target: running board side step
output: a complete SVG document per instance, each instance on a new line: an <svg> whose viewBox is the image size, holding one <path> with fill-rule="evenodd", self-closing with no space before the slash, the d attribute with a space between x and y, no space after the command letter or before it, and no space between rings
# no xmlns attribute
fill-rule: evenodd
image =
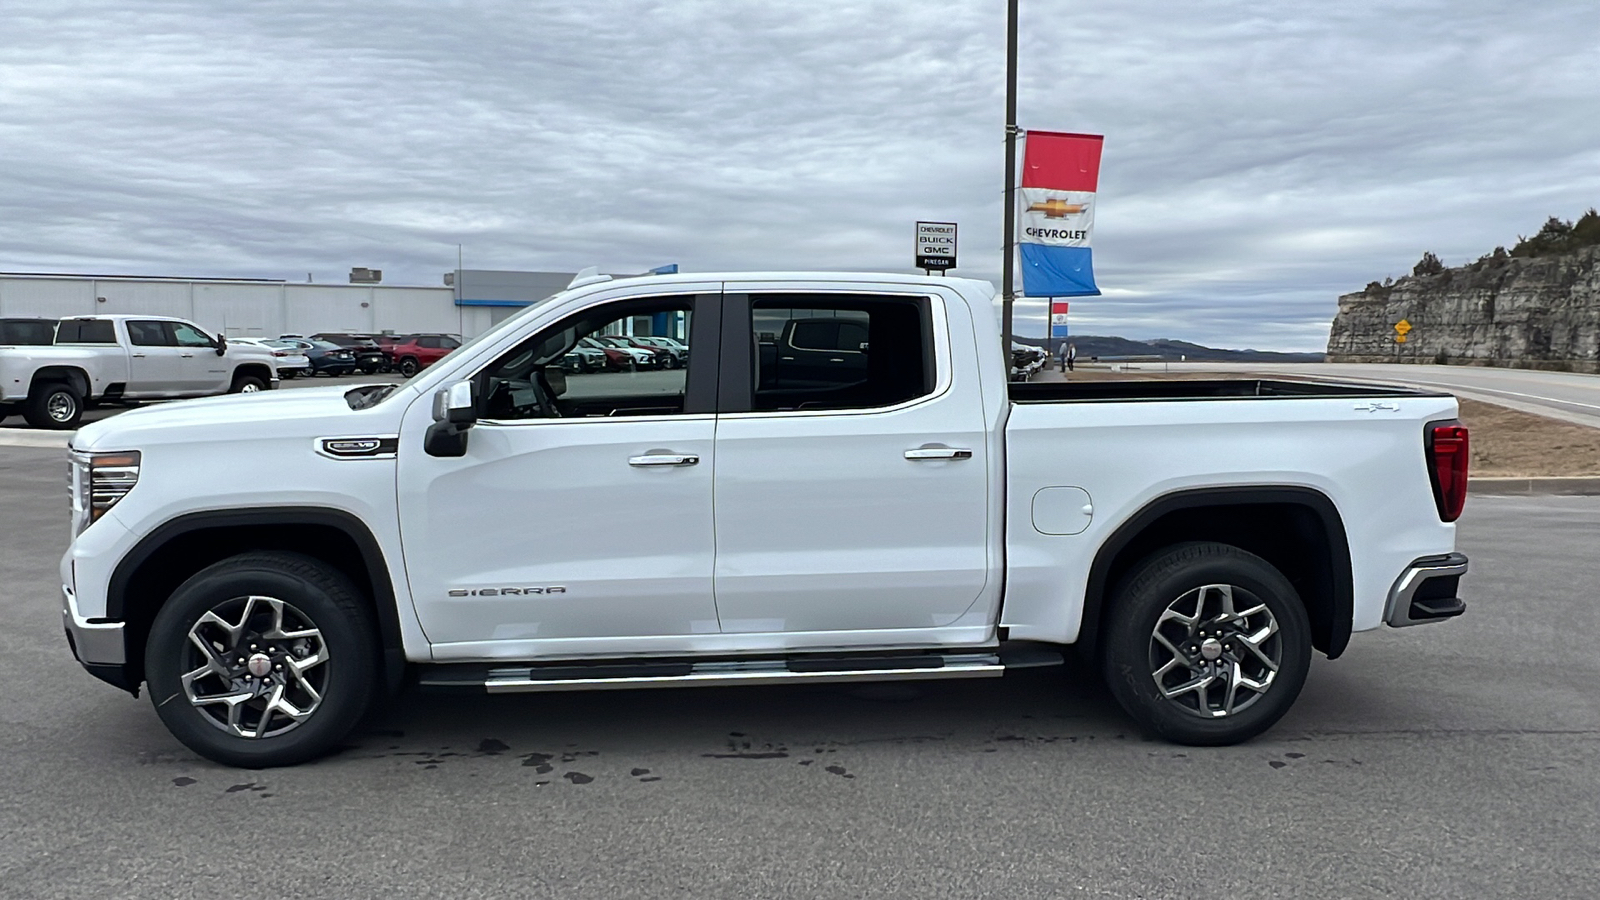
<svg viewBox="0 0 1600 900"><path fill-rule="evenodd" d="M1019 653L1010 651L863 657L805 656L783 659L688 661L681 660L577 663L483 667L459 666L422 671L418 685L430 689L478 689L493 693L509 693L714 686L916 680L1000 677L1007 669L1060 664L1060 653L1032 650Z"/></svg>

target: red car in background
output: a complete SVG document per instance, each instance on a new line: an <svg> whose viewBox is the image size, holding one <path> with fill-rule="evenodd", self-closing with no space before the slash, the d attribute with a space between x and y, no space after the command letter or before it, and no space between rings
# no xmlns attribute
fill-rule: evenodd
<svg viewBox="0 0 1600 900"><path fill-rule="evenodd" d="M395 361L395 366L402 375L410 377L440 359L461 345L461 341L453 335L443 334L412 334L399 339L389 349Z"/></svg>

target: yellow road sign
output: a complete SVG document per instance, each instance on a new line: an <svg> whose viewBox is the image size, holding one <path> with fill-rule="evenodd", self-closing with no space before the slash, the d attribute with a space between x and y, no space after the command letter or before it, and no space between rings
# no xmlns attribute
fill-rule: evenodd
<svg viewBox="0 0 1600 900"><path fill-rule="evenodd" d="M1405 343L1407 340L1407 336L1404 334L1397 334L1395 339L1397 343Z"/></svg>
<svg viewBox="0 0 1600 900"><path fill-rule="evenodd" d="M1407 319L1403 319L1394 325L1394 329L1397 334L1400 341L1403 342L1408 332L1412 330L1412 326Z"/></svg>

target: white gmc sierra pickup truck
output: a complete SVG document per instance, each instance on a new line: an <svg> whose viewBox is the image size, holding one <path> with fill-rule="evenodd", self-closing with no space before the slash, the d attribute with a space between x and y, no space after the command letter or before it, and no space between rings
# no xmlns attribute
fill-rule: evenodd
<svg viewBox="0 0 1600 900"><path fill-rule="evenodd" d="M1466 494L1467 438L1453 397L1404 389L1258 380L1009 384L989 284L955 278L768 273L585 280L478 337L407 383L200 400L129 412L81 429L70 446L74 539L60 566L65 627L75 655L93 675L133 693L146 682L158 716L193 751L228 764L272 767L310 759L336 745L376 697L412 676L422 687L500 692L1000 676L1009 667L1059 663L1066 644L1099 667L1121 705L1147 730L1175 741L1213 745L1251 738L1281 718L1301 689L1314 650L1336 658L1354 631L1443 620L1462 612L1454 526ZM688 338L686 368L567 374L559 362L583 337L609 333Z"/></svg>
<svg viewBox="0 0 1600 900"><path fill-rule="evenodd" d="M53 342L8 344L0 339L0 419L18 410L35 428L75 429L87 404L200 397L228 393L248 393L278 387L279 379L270 349L250 344L232 344L186 320L159 316L115 315L65 318L55 325Z"/></svg>

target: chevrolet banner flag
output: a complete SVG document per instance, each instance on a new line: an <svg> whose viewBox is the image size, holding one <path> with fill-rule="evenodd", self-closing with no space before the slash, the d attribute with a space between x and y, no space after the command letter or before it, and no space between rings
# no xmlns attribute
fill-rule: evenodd
<svg viewBox="0 0 1600 900"><path fill-rule="evenodd" d="M1101 294L1094 281L1090 248L1103 136L1035 131L1026 132L1023 169L1018 197L1019 240L1025 297L1063 297Z"/></svg>

